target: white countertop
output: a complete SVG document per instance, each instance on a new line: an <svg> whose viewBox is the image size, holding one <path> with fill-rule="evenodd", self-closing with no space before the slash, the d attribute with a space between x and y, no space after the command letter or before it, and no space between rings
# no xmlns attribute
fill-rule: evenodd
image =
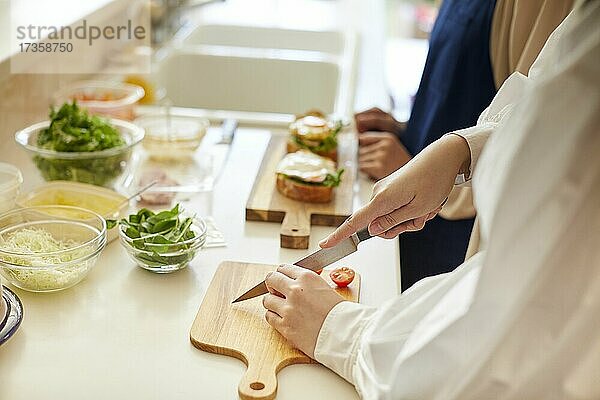
<svg viewBox="0 0 600 400"><path fill-rule="evenodd" d="M268 138L268 129L240 128L227 167L214 190L213 214L228 243L226 248L203 249L188 268L169 275L157 275L135 266L117 241L110 244L103 252L98 263L83 282L68 290L52 294L37 294L15 289L24 304L24 320L18 332L0 348L0 399L20 400L51 399L187 399L238 399L237 387L245 368L242 362L234 358L202 352L190 345L189 331L205 292L219 263L224 260L270 263L292 262L305 255L306 251L279 248L279 224L244 221L244 208ZM398 241L386 241L376 238L361 245L359 251L342 261L362 274L361 303L376 305L397 294L398 272ZM332 372L319 365L298 365L284 368L278 375L279 387L277 399L358 399L352 386ZM31 162L7 137L0 141L0 159L22 167L28 188L40 179ZM311 249L315 249L317 241L333 229L325 227L312 227ZM357 201L369 199L370 184L362 179Z"/></svg>

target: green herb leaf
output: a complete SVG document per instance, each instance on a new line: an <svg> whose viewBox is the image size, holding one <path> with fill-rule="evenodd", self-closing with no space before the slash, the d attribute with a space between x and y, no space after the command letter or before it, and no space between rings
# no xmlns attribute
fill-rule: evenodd
<svg viewBox="0 0 600 400"><path fill-rule="evenodd" d="M341 182L341 178L344 172L344 169L339 169L335 175L329 174L328 173L326 177L322 184L327 187L335 187L339 186Z"/></svg>
<svg viewBox="0 0 600 400"><path fill-rule="evenodd" d="M289 179L304 185L317 186L336 187L340 185L342 176L345 169L340 169L335 174L327 174L325 180L322 182L309 182L305 181L300 178L283 174L282 175Z"/></svg>

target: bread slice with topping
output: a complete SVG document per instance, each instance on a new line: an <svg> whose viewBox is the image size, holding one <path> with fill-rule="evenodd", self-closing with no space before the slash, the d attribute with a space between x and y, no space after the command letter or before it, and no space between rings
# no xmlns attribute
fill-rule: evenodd
<svg viewBox="0 0 600 400"><path fill-rule="evenodd" d="M296 152L287 154L279 163L276 170L277 176L276 186L279 192L286 197L299 201L315 203L326 203L331 201L333 197L333 188L339 186L343 170L336 170L335 163L331 160L313 153L307 150L300 150Z"/></svg>
<svg viewBox="0 0 600 400"><path fill-rule="evenodd" d="M342 122L329 120L326 115L317 110L311 110L306 113L296 117L295 121L291 123L289 127L290 135L287 146L288 154L302 149L308 150L314 153L337 161L337 135L342 127Z"/></svg>

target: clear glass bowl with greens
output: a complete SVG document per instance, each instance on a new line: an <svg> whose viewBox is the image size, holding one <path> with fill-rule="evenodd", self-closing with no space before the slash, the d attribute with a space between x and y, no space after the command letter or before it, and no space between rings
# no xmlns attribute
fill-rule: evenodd
<svg viewBox="0 0 600 400"><path fill-rule="evenodd" d="M0 215L0 274L13 285L22 289L35 292L50 292L66 289L80 282L95 264L106 243L107 228L104 218L93 212L82 208L67 206L38 206L19 209Z"/></svg>
<svg viewBox="0 0 600 400"><path fill-rule="evenodd" d="M27 150L40 173L46 181L60 180L69 181L74 181L108 187L112 187L117 180L123 176L130 162L134 146L140 143L144 136L144 130L132 123L116 119L103 120L119 132L120 139L120 145L98 151L57 151L52 149L44 148L39 145L39 139L50 126L50 120L37 123L17 132L15 136L15 141Z"/></svg>
<svg viewBox="0 0 600 400"><path fill-rule="evenodd" d="M121 242L131 259L144 269L157 273L170 273L186 267L205 243L207 235L207 227L203 219L193 216L185 216L180 213L178 204L175 208L157 213L144 209L140 210L137 214L130 215L128 219L119 221L118 229ZM152 226L149 230L143 229L139 225ZM136 221L131 224L125 221ZM153 223L152 217L156 218ZM173 225L168 224L173 221Z"/></svg>

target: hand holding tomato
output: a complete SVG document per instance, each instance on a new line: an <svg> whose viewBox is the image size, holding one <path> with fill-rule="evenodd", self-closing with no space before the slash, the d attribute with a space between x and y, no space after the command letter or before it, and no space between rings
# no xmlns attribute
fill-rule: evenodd
<svg viewBox="0 0 600 400"><path fill-rule="evenodd" d="M323 322L333 307L344 300L327 282L314 272L294 265L282 265L274 272L268 275L265 281L270 293L266 294L263 299L263 304L267 310L265 317L268 323L291 342L292 344L313 359L317 339Z"/></svg>

